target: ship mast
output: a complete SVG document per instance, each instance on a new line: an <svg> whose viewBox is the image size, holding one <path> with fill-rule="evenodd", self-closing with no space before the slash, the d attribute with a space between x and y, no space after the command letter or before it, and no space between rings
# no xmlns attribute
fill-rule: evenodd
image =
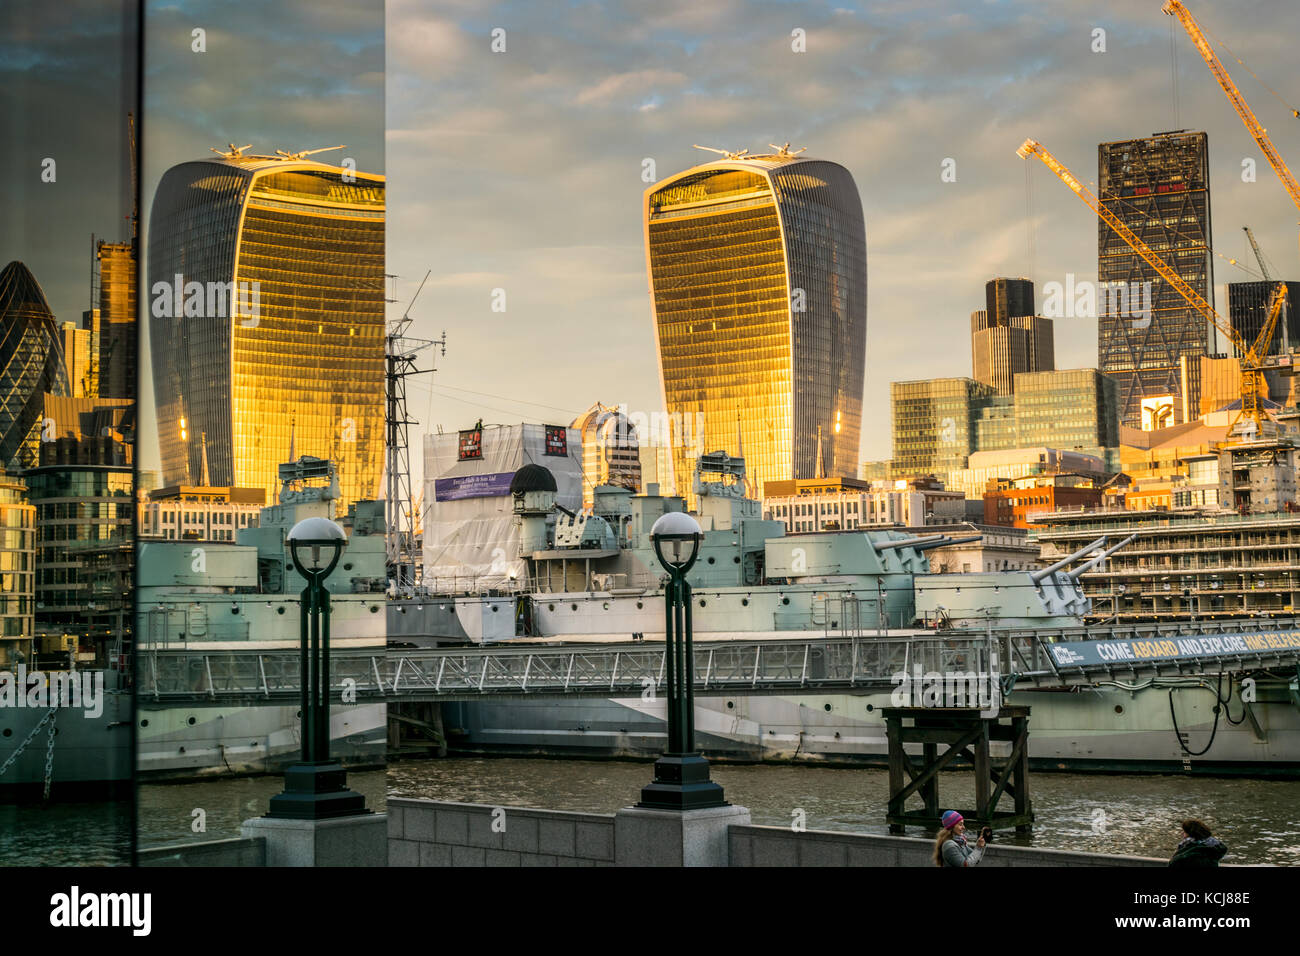
<svg viewBox="0 0 1300 956"><path fill-rule="evenodd" d="M385 340L386 400L386 450L387 464L385 505L387 565L390 579L398 589L413 587L416 582L414 502L410 469L408 426L416 423L409 418L406 397L406 378L433 372L434 368L420 369L415 366L418 353L437 345L445 357L446 333L436 340L419 339L405 335L412 322L409 312L430 274L429 269L400 319L389 328Z"/></svg>

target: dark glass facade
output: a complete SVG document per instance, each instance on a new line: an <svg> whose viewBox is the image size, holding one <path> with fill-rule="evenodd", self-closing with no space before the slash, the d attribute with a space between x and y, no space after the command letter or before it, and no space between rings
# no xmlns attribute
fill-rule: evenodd
<svg viewBox="0 0 1300 956"><path fill-rule="evenodd" d="M1199 409L1199 394L1184 395L1179 373L1179 358L1209 355L1214 341L1211 324L1158 275L1104 220L1099 220L1098 365L1118 383L1121 422L1131 427L1142 427L1142 398L1171 395L1178 424L1195 417ZM1098 199L1207 301L1213 304L1213 276L1209 237L1211 233L1208 146L1206 133L1180 131L1134 140L1099 145ZM1107 310L1109 283L1151 283L1151 321Z"/></svg>
<svg viewBox="0 0 1300 956"><path fill-rule="evenodd" d="M849 172L835 163L773 155L710 163L669 178L646 191L644 214L648 267L664 403L669 415L690 424L687 443L676 439L672 457L678 491L689 489L695 454L706 451L743 449L751 488L759 496L766 481L814 477L819 429L828 474L856 475L865 359L866 309L865 227L858 193Z"/></svg>
<svg viewBox="0 0 1300 956"><path fill-rule="evenodd" d="M154 383L164 484L192 484L200 480L204 442L211 483L265 489L270 497L279 493L276 467L293 456L310 455L338 462L342 507L355 500L377 497L383 460L384 370L384 177L311 162L240 156L178 165L163 175L153 207L149 242L150 326ZM204 296L205 308L175 309L175 277ZM156 297L171 294L170 308ZM226 295L207 292L210 282Z"/></svg>
<svg viewBox="0 0 1300 956"><path fill-rule="evenodd" d="M1229 303L1229 319L1231 327L1249 344L1253 344L1263 327L1268 315L1272 297L1278 282L1260 281L1229 283L1227 287ZM1287 281L1288 300L1285 307L1287 340L1290 349L1300 348L1300 282ZM1268 355L1282 355L1283 335L1283 317L1279 316L1268 347Z"/></svg>
<svg viewBox="0 0 1300 956"><path fill-rule="evenodd" d="M20 262L10 262L0 273L0 464L24 467L35 462L43 397L46 391L60 396L70 394L60 334L43 292L31 272Z"/></svg>

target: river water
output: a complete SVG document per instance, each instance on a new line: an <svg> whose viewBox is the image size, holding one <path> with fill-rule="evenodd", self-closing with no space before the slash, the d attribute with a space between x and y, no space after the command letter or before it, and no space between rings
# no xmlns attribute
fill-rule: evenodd
<svg viewBox="0 0 1300 956"><path fill-rule="evenodd" d="M1229 846L1228 864L1300 865L1300 846L1293 820L1300 801L1300 781L1189 778L1171 775L1082 775L1039 772L1029 777L1036 820L1031 836L999 831L997 842L1097 852L1169 857L1179 838L1178 823L1187 816L1201 819ZM640 788L651 780L652 766L646 762L459 757L397 762L384 771L349 774L349 785L365 795L370 808L383 809L385 795L498 805L611 813L638 800ZM806 766L714 764L713 773L730 802L748 807L756 824L790 826L801 820L807 828L884 834L888 776L884 770ZM140 787L140 847L237 836L241 820L264 813L267 799L282 788L279 777L258 777L182 784L154 784ZM939 790L945 805L973 805L973 776L968 772L943 773ZM194 809L203 808L206 832L193 832ZM924 835L913 827L908 835Z"/></svg>

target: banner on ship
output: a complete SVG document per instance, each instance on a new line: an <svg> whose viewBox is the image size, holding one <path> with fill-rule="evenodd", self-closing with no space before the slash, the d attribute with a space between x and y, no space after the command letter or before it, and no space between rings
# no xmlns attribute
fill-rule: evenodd
<svg viewBox="0 0 1300 956"><path fill-rule="evenodd" d="M447 501L481 497L503 496L509 494L514 472L474 475L435 479L435 501Z"/></svg>
<svg viewBox="0 0 1300 956"><path fill-rule="evenodd" d="M1300 651L1300 631L1273 631L1257 633L1087 641L1050 644L1049 648L1058 667L1122 664L1155 660L1173 660L1239 654L1255 654L1273 652Z"/></svg>

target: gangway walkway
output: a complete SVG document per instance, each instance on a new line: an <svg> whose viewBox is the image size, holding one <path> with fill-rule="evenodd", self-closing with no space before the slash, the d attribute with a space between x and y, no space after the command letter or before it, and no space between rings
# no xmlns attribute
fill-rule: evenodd
<svg viewBox="0 0 1300 956"><path fill-rule="evenodd" d="M696 696L888 692L899 684L899 675L962 674L999 681L1004 691L1017 687L1062 688L1118 679L1129 680L1297 668L1300 663L1300 620L1285 619L1037 630L951 630L901 636L843 636L810 632L807 637L695 642ZM332 684L340 702L476 700L488 697L564 696L594 698L629 697L664 689L665 656L663 643L521 645L502 642L494 645L417 650L333 649ZM299 655L296 647L272 650L206 650L199 646L141 651L137 705L153 709L179 705L293 704L299 700Z"/></svg>

